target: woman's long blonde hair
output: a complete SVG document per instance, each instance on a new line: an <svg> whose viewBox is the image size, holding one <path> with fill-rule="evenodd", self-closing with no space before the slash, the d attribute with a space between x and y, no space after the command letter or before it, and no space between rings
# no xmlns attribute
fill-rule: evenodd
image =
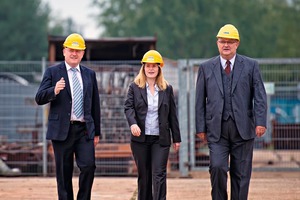
<svg viewBox="0 0 300 200"><path fill-rule="evenodd" d="M139 72L137 76L135 77L134 82L136 84L141 88L145 88L146 84L146 82L147 78L144 69L145 65L144 63L141 67ZM159 70L158 74L156 78L156 83L160 90L165 90L167 87L168 83L165 79L163 75L162 69L161 68L159 64L158 66Z"/></svg>

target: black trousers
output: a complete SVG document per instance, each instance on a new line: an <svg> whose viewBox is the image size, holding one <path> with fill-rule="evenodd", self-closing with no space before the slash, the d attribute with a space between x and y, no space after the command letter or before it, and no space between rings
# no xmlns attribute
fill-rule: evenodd
<svg viewBox="0 0 300 200"><path fill-rule="evenodd" d="M251 179L253 151L254 139L248 140L243 140L238 132L236 127L235 122L231 117L227 120L222 122L222 132L220 140L217 142L209 142L208 144L210 152L210 165L209 167L212 191L211 190L212 200L228 200L227 189L227 176L228 170L230 174L231 192L231 200L247 200L250 180Z"/></svg>
<svg viewBox="0 0 300 200"><path fill-rule="evenodd" d="M80 169L79 182L79 190L77 196L77 200L91 200L91 191L94 178L95 166L95 153L94 144L93 140L87 139L86 133L86 129L85 124L71 124L70 127L67 139L64 141L52 141L54 151L56 166L56 173L58 196L58 200L73 200L74 198L73 192L72 179L74 164L74 154L75 156L77 165Z"/></svg>
<svg viewBox="0 0 300 200"><path fill-rule="evenodd" d="M135 142L131 142L131 147L135 161L138 171L138 200L166 200L166 188L167 164L170 148L170 146L161 146L159 143L159 136L146 136L146 141L143 143Z"/></svg>

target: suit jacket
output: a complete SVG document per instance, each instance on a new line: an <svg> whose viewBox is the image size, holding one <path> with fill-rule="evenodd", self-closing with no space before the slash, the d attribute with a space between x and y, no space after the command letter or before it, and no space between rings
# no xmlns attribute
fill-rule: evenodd
<svg viewBox="0 0 300 200"><path fill-rule="evenodd" d="M167 89L163 91L159 91L158 111L159 131L159 143L163 146L167 146L171 145L171 135L174 143L181 142L181 138L180 133L178 120L176 110L176 105L174 100L173 89L171 85L168 85ZM133 82L129 87L127 97L124 108L125 113L129 126L136 124L140 127L141 131L141 135L138 137L131 135L131 140L138 142L145 142L145 121L147 113L148 108L147 97L147 93L146 88L140 88Z"/></svg>
<svg viewBox="0 0 300 200"><path fill-rule="evenodd" d="M50 108L49 112L48 121L47 139L52 140L57 140L62 141L67 138L70 122L72 102L72 98L69 81L65 64L65 61L57 65L47 68L44 74L43 79L41 83L37 93L35 99L38 105L46 104L50 102ZM93 139L95 135L100 137L100 109L99 96L97 82L95 72L88 68L80 65L80 69L83 83L84 111L84 119L86 123L87 135L89 139ZM62 76L65 81L65 88L57 95L55 95L54 90L57 81L61 79Z"/></svg>
<svg viewBox="0 0 300 200"><path fill-rule="evenodd" d="M266 92L264 86L257 61L242 55L237 54L236 57L233 69L233 77L231 91L233 113L237 128L241 136L245 140L252 139L256 137L255 128L257 126L266 126L267 104ZM219 55L201 64L199 68L196 86L196 133L206 132L208 141L215 142L219 140L221 133L222 114L224 105L224 96L220 58Z"/></svg>

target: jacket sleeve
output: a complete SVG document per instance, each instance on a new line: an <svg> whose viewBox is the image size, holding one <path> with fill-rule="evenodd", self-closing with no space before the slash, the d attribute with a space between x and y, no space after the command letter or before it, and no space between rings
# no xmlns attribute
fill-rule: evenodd
<svg viewBox="0 0 300 200"><path fill-rule="evenodd" d="M267 111L267 97L265 89L261 75L259 69L257 61L255 61L254 68L253 77L254 101L254 106L255 126L262 126L266 127Z"/></svg>
<svg viewBox="0 0 300 200"><path fill-rule="evenodd" d="M176 143L181 142L181 138L179 125L177 113L177 107L176 107L174 95L172 86L170 86L170 103L169 120L170 128L172 132L172 137L173 143Z"/></svg>
<svg viewBox="0 0 300 200"><path fill-rule="evenodd" d="M35 97L35 100L38 105L43 105L48 103L52 101L56 98L56 96L54 92L55 85L52 84L52 77L51 73L50 68L47 68L44 74L42 81Z"/></svg>
<svg viewBox="0 0 300 200"><path fill-rule="evenodd" d="M205 118L206 108L206 93L205 78L203 69L203 65L200 65L198 72L197 80L196 85L196 100L195 98L196 106L195 116L196 120L196 133L205 132L206 132Z"/></svg>
<svg viewBox="0 0 300 200"><path fill-rule="evenodd" d="M94 71L92 76L93 84L93 98L91 113L94 120L95 128L95 136L101 136L101 131L100 127L101 127L100 123L101 119L100 99L98 89L96 76Z"/></svg>
<svg viewBox="0 0 300 200"><path fill-rule="evenodd" d="M129 86L128 90L127 95L124 106L124 110L126 118L128 122L128 125L131 126L133 124L137 124L136 116L135 116L134 99L134 94L133 83Z"/></svg>

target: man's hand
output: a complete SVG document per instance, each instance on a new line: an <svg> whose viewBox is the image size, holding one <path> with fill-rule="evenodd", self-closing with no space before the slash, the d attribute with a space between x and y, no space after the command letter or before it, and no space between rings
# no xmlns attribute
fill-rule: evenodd
<svg viewBox="0 0 300 200"><path fill-rule="evenodd" d="M257 126L256 129L256 134L259 138L260 136L261 138L262 134L263 136L266 130L266 127L262 126Z"/></svg>
<svg viewBox="0 0 300 200"><path fill-rule="evenodd" d="M54 91L56 96L57 95L58 95L62 89L63 90L65 87L65 81L63 77L56 83Z"/></svg>
<svg viewBox="0 0 300 200"><path fill-rule="evenodd" d="M197 137L200 138L201 141L203 142L207 142L207 137L205 132L199 132L201 133L197 133Z"/></svg>
<svg viewBox="0 0 300 200"><path fill-rule="evenodd" d="M99 142L100 141L100 137L99 136L95 136L94 139L94 147L96 147L96 146Z"/></svg>
<svg viewBox="0 0 300 200"><path fill-rule="evenodd" d="M180 143L175 143L174 142L173 147L176 153L178 151L180 147Z"/></svg>

